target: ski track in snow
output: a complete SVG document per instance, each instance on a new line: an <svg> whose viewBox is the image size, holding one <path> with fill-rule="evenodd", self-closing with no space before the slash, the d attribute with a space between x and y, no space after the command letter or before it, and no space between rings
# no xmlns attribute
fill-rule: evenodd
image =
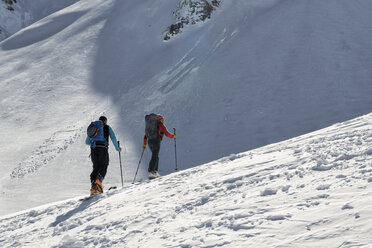
<svg viewBox="0 0 372 248"><path fill-rule="evenodd" d="M44 166L47 166L48 163L53 160L59 155L65 151L70 145L74 144L79 137L83 131L83 127L69 126L64 129L54 132L51 137L45 140L42 145L41 145L31 152L31 154L20 162L16 168L11 172L10 176L13 178L22 178L31 173L33 173Z"/></svg>
<svg viewBox="0 0 372 248"><path fill-rule="evenodd" d="M372 180L372 151L370 147L372 140L372 114L361 118L293 139L240 154L234 154L204 165L176 173L154 180L125 186L125 188L108 192L91 200L81 202L77 198L29 210L0 219L1 243L4 247L26 246L31 247L246 247L260 243L260 247L312 247L329 242L330 247L367 247L372 241L367 231L359 232L360 225L370 222L371 210L365 205L370 199L369 187Z"/></svg>

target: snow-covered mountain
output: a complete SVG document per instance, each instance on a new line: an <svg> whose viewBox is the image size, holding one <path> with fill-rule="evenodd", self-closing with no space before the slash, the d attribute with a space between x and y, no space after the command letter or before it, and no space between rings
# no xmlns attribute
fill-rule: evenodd
<svg viewBox="0 0 372 248"><path fill-rule="evenodd" d="M132 181L139 159L144 128L144 115L151 112L162 113L169 129L177 128L177 153L180 170L184 170L231 154L235 154L293 137L372 112L371 56L372 50L370 27L372 2L362 0L316 0L300 1L278 0L245 0L221 1L213 7L210 17L183 25L181 32L165 42L164 35L170 26L183 18L196 17L182 3L200 2L204 1L144 0L81 0L70 6L52 14L21 30L0 43L0 112L2 119L1 137L6 143L0 151L1 194L0 215L84 194L89 190L89 176L91 168L89 149L84 143L86 126L105 113L123 146L124 177L126 182ZM174 140L164 139L160 156L160 173L164 175L174 171ZM118 184L120 180L118 154L110 147L111 162L104 185ZM140 169L139 178L144 178L150 154L147 150Z"/></svg>
<svg viewBox="0 0 372 248"><path fill-rule="evenodd" d="M0 247L139 247L281 247L285 248L310 247L372 247L371 201L372 171L372 114L302 136L247 152L231 155L209 163L159 178L152 181L133 184L127 183L121 188L107 193L87 201L80 201L81 197L43 206L0 218Z"/></svg>
<svg viewBox="0 0 372 248"><path fill-rule="evenodd" d="M28 26L33 23L49 15L74 3L79 0L62 0L64 1L56 0L0 0L0 41L10 36L23 28Z"/></svg>

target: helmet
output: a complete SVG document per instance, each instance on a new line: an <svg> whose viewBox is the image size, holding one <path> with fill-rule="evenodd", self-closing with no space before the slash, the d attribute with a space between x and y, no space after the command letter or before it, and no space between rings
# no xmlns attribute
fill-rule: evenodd
<svg viewBox="0 0 372 248"><path fill-rule="evenodd" d="M161 121L164 120L163 116L160 114L158 114L156 119L157 121Z"/></svg>

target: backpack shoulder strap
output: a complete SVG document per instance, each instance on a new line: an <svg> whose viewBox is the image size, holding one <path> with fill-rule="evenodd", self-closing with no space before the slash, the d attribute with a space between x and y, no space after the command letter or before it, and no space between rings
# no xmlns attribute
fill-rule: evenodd
<svg viewBox="0 0 372 248"><path fill-rule="evenodd" d="M109 126L108 125L104 125L104 136L107 141L108 143L109 141Z"/></svg>

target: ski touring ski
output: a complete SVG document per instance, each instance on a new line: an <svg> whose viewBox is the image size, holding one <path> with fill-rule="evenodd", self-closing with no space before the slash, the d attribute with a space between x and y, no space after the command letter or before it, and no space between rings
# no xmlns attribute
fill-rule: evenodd
<svg viewBox="0 0 372 248"><path fill-rule="evenodd" d="M98 196L101 196L107 192L112 190L117 189L117 186L111 186L106 192L99 194L95 194L87 196L83 198L79 199L79 201L86 201L94 198Z"/></svg>

